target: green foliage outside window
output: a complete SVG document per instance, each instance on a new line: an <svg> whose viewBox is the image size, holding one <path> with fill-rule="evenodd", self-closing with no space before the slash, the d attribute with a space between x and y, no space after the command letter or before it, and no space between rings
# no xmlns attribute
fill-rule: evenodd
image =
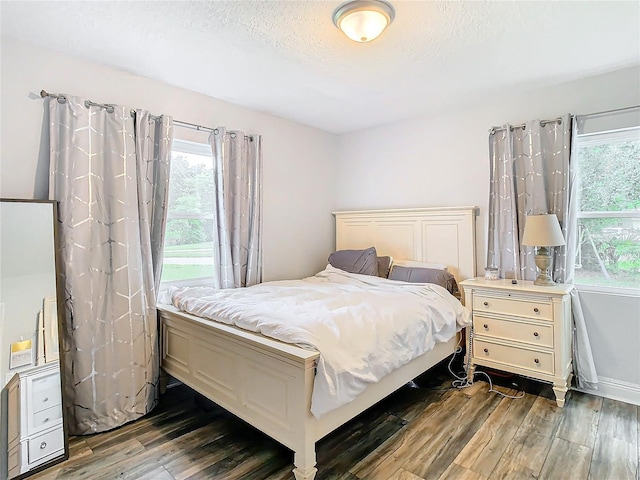
<svg viewBox="0 0 640 480"><path fill-rule="evenodd" d="M587 145L578 147L579 189L579 218L580 238L576 274L576 283L640 288L640 217L599 213L602 212L623 212L640 211L640 140L594 145Z"/></svg>
<svg viewBox="0 0 640 480"><path fill-rule="evenodd" d="M199 243L212 240L212 217L214 209L214 181L212 168L210 164L189 162L185 154L174 152L172 157L171 170L171 181L169 193L169 217L167 223L165 245L179 245Z"/></svg>
<svg viewBox="0 0 640 480"><path fill-rule="evenodd" d="M584 212L597 211L622 211L640 209L640 141L628 142L579 147L578 151L580 186L580 205L579 210Z"/></svg>
<svg viewBox="0 0 640 480"><path fill-rule="evenodd" d="M184 153L174 150L172 154L167 223L166 226L162 282L169 282L194 279L212 276L214 193L214 179L211 157Z"/></svg>

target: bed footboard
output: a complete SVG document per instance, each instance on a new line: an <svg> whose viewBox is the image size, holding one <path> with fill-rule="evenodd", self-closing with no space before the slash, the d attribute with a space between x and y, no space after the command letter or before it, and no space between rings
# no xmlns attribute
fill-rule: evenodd
<svg viewBox="0 0 640 480"><path fill-rule="evenodd" d="M437 344L434 349L415 359L371 386L351 402L317 419L310 412L312 390L318 353L273 340L242 330L181 312L172 307L159 307L161 331L161 366L166 372L294 451L294 474L296 480L313 480L317 471L315 445L317 441L451 354L456 348L456 337L445 343Z"/></svg>
<svg viewBox="0 0 640 480"><path fill-rule="evenodd" d="M160 317L162 338L161 366L168 373L295 452L295 475L298 480L309 480L315 477L315 430L309 415L315 363L318 353L279 342L180 312L179 314L168 309L160 309Z"/></svg>

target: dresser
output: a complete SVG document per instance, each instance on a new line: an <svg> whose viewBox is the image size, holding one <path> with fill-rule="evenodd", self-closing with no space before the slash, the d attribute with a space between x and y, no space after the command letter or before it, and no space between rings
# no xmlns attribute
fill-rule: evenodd
<svg viewBox="0 0 640 480"><path fill-rule="evenodd" d="M52 362L16 373L7 385L8 397L8 478L15 477L64 454L64 439L60 374L59 362Z"/></svg>
<svg viewBox="0 0 640 480"><path fill-rule="evenodd" d="M515 285L509 280L487 280L483 278L474 278L459 283L464 290L465 305L472 310L472 325L467 331L468 347L467 345L468 379L472 378L477 365L509 372L552 383L558 406L563 407L566 393L570 385L572 374L571 328L571 302L570 295L573 285L560 284L545 287L534 285L532 281L519 281Z"/></svg>

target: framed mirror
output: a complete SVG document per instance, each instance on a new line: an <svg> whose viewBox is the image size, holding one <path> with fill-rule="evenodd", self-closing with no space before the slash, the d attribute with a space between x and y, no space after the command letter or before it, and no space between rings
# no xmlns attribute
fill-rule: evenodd
<svg viewBox="0 0 640 480"><path fill-rule="evenodd" d="M0 409L0 442L4 448L0 448L0 478L16 479L23 478L68 458L68 443L63 415L62 374L58 334L64 313L57 264L57 204L53 201L0 199L0 383L2 390Z"/></svg>

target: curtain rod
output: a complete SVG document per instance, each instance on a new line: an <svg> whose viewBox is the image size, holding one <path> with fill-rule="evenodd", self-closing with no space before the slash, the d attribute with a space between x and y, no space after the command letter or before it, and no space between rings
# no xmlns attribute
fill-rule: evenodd
<svg viewBox="0 0 640 480"><path fill-rule="evenodd" d="M621 108L602 111L581 115L570 115L571 118L582 117L591 117L613 113L621 112L634 109L640 109L640 104L635 106L625 107ZM562 120L559 116L558 118L549 120L541 120L540 123L542 127L543 127L549 123L557 122L560 126ZM501 127L493 126L489 131L491 135L497 132L506 130L506 126L499 126ZM526 124L522 123L523 124L514 125L510 126L510 131L519 128L525 128Z"/></svg>
<svg viewBox="0 0 640 480"><path fill-rule="evenodd" d="M84 104L86 108L93 106L103 108L109 113L113 113L115 109L114 105L110 104L106 104L96 103L89 100L85 100ZM59 103L65 103L67 99L65 95L59 94L53 94L49 93L44 90L41 90L40 95L42 98L49 97L56 98Z"/></svg>
<svg viewBox="0 0 640 480"><path fill-rule="evenodd" d="M173 123L178 126L185 128L193 129L199 131L206 131L215 133L217 129L187 122L176 120L174 120Z"/></svg>
<svg viewBox="0 0 640 480"><path fill-rule="evenodd" d="M213 133L217 136L219 133L219 128L213 128L191 123L177 120L173 120L173 124L179 127L191 129L199 131L207 131ZM253 141L253 136L245 135L244 138ZM231 139L236 137L236 132L230 132Z"/></svg>
<svg viewBox="0 0 640 480"><path fill-rule="evenodd" d="M540 121L540 125L543 127L550 123L557 123L558 125L562 124L562 119L559 117L555 119L543 120ZM493 126L489 131L491 136L497 132L504 131L508 128L505 126ZM510 125L509 127L510 131L520 128L524 129L526 127L526 123L515 125Z"/></svg>
<svg viewBox="0 0 640 480"><path fill-rule="evenodd" d="M187 122L177 120L173 120L173 124L180 127L193 129L199 131L207 131L215 134L215 135L219 134L219 130L216 128L212 128ZM96 103L89 100L85 100L85 107L96 106L104 109L109 113L114 113L114 105L110 104L106 104ZM67 99L65 95L59 94L49 93L44 90L41 90L39 95L43 98L48 97L56 98L59 103L65 103ZM244 138L252 141L254 140L253 136L249 136L245 135ZM230 132L231 138L236 138L236 133L234 132ZM131 110L130 113L133 118L135 115L135 110ZM161 118L158 116L150 116L154 119Z"/></svg>
<svg viewBox="0 0 640 480"><path fill-rule="evenodd" d="M634 106L627 107L616 109L614 109L596 112L588 114L580 115L574 115L571 117L578 117L576 116L585 117L589 117L603 115L605 114L621 112L634 109L640 109L640 105L636 105Z"/></svg>

